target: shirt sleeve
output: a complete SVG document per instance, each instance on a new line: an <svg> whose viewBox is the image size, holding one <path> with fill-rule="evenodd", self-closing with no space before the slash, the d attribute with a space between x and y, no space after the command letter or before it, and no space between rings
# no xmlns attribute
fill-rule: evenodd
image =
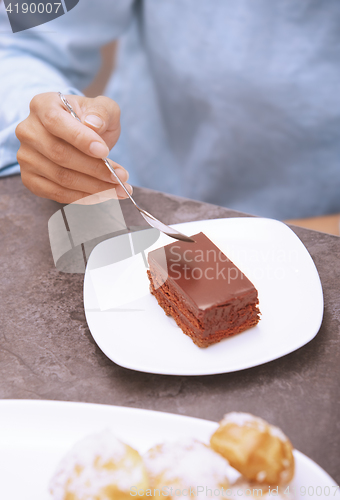
<svg viewBox="0 0 340 500"><path fill-rule="evenodd" d="M15 135L15 127L29 115L29 103L35 95L46 92L61 92L65 94L73 94L82 95L81 90L89 84L95 75L100 65L100 47L118 38L128 25L133 15L134 0L103 0L96 2L89 0L82 0L71 11L56 19L40 26L16 33L12 33L4 4L0 2L0 177L21 172L16 157L20 143Z"/></svg>

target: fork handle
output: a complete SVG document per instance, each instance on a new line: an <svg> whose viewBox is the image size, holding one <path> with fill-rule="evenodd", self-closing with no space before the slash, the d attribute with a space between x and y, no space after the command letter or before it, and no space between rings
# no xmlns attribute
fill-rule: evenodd
<svg viewBox="0 0 340 500"><path fill-rule="evenodd" d="M102 160L110 171L115 177L119 183L122 188L123 188L125 192L136 207L138 208L136 203L123 183L118 176L115 171L111 166L107 158L102 158Z"/></svg>

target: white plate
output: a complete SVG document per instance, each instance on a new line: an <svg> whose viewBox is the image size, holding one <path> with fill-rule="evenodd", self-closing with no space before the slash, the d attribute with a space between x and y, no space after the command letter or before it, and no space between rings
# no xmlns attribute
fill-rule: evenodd
<svg viewBox="0 0 340 500"><path fill-rule="evenodd" d="M284 224L275 220L258 218L235 218L192 222L173 225L185 234L192 235L202 231L244 272L258 290L261 319L258 325L245 332L204 349L197 347L188 336L184 335L171 317L167 317L149 291L149 283L141 253L110 266L98 267L109 262L108 257L116 254L127 234L100 243L91 253L85 275L84 290L84 303L86 318L94 339L103 352L114 362L127 368L145 372L175 375L201 375L231 372L259 365L281 357L308 343L319 331L323 314L323 297L321 283L315 266L308 252L298 237ZM174 241L162 233L158 240L146 252Z"/></svg>
<svg viewBox="0 0 340 500"><path fill-rule="evenodd" d="M119 438L143 453L152 446L163 441L173 441L187 437L196 438L208 444L211 435L218 426L215 422L165 413L145 410L93 404L45 401L3 400L0 404L0 498L8 500L50 500L48 489L49 482L60 460L77 441L92 433L106 429L110 429ZM335 483L325 471L300 452L294 451L296 462L296 473L292 485L298 493L303 486L315 495L297 496L297 500L301 498L320 498L316 491L328 492L327 487L330 487L330 498L340 498Z"/></svg>

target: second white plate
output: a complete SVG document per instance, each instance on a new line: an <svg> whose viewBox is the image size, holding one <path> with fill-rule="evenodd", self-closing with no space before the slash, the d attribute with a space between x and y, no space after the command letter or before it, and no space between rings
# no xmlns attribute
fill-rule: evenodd
<svg viewBox="0 0 340 500"><path fill-rule="evenodd" d="M283 356L308 343L318 332L323 318L323 297L321 283L315 266L308 252L298 237L284 224L273 219L250 218L233 218L191 222L173 225L182 232L191 235L203 232L244 272L258 290L261 319L258 325L236 336L204 349L197 347L179 328L171 317L167 317L150 293L145 264L141 253L112 264L107 258L125 246L121 243L129 240L127 234L102 242L91 253L85 275L84 290L84 303L86 318L93 337L100 348L111 360L124 367L145 372L174 375L205 375L238 371L265 363ZM159 239L145 253L170 243L172 239L162 234Z"/></svg>
<svg viewBox="0 0 340 500"><path fill-rule="evenodd" d="M151 447L165 441L177 441L192 437L209 444L211 434L217 429L218 423L199 419L166 413L138 409L92 404L45 401L5 400L0 402L0 499L5 500L51 500L48 490L48 485L60 461L76 442L91 434L109 429L120 439L129 444L141 453L145 452ZM329 498L340 500L339 488L329 475L310 459L294 449L296 465L295 475L290 489L295 492L295 500Z"/></svg>

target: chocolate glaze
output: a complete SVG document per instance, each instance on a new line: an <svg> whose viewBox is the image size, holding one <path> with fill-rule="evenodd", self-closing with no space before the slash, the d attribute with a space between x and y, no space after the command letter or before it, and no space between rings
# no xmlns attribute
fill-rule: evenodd
<svg viewBox="0 0 340 500"><path fill-rule="evenodd" d="M248 278L215 246L213 242L202 233L192 236L196 244L178 241L156 250L150 252L148 258L152 273L156 272L170 285L175 288L177 293L186 304L187 308L200 316L199 311L207 313L209 309L224 306L230 303L238 309L252 302L257 302L257 291ZM216 310L213 315L216 322ZM204 314L206 320L210 314Z"/></svg>

